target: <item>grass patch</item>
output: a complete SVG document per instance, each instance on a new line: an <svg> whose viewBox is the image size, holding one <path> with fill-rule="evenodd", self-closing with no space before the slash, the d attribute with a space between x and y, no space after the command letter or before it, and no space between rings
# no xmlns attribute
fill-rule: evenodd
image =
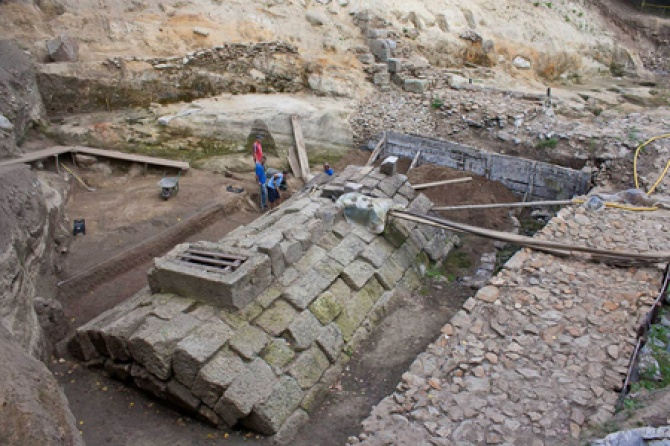
<svg viewBox="0 0 670 446"><path fill-rule="evenodd" d="M541 149L554 148L556 147L558 143L558 139L554 137L551 138L539 141L535 146L536 149Z"/></svg>
<svg viewBox="0 0 670 446"><path fill-rule="evenodd" d="M444 101L438 97L434 97L431 102L431 106L433 109L437 109L441 108L444 104Z"/></svg>

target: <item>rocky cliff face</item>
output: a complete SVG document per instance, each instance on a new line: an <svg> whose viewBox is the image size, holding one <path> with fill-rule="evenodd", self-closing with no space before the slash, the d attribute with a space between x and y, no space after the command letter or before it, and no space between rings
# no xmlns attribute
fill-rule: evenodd
<svg viewBox="0 0 670 446"><path fill-rule="evenodd" d="M74 417L69 410L67 400L55 379L43 363L30 356L13 342L11 334L0 325L0 388L0 445L42 445L65 446L84 445L76 426Z"/></svg>
<svg viewBox="0 0 670 446"><path fill-rule="evenodd" d="M38 89L33 65L29 55L20 49L14 42L6 40L0 40L0 159L18 153L16 143L22 140L27 130L36 122L44 117L44 109Z"/></svg>
<svg viewBox="0 0 670 446"><path fill-rule="evenodd" d="M56 175L44 173L36 174L24 166L3 170L0 174L0 291L0 324L6 328L21 347L35 357L43 359L48 355L48 344L34 309L34 299L39 290L48 290L54 267L54 241L62 216L62 209L66 196L66 184Z"/></svg>

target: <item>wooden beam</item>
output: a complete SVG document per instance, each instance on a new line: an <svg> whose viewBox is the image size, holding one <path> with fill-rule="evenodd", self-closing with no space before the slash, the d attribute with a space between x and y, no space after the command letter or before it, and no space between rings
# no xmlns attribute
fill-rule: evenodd
<svg viewBox="0 0 670 446"><path fill-rule="evenodd" d="M409 167L407 172L408 172L412 169L417 166L421 154L421 150L419 150L416 154L411 163Z"/></svg>
<svg viewBox="0 0 670 446"><path fill-rule="evenodd" d="M373 151L370 157L366 163L366 167L372 165L379 156L383 148L386 141L386 132L383 132L382 138L380 140Z"/></svg>
<svg viewBox="0 0 670 446"><path fill-rule="evenodd" d="M432 207L432 210L439 211L477 210L482 209L509 208L534 207L553 206L557 206L577 204L571 200L556 200L552 201L521 202L481 204L473 205L445 206Z"/></svg>
<svg viewBox="0 0 670 446"><path fill-rule="evenodd" d="M472 177L464 177L460 178L448 180L444 180L435 182L412 185L413 189L417 190L444 185L453 184L463 183L472 181Z"/></svg>
<svg viewBox="0 0 670 446"><path fill-rule="evenodd" d="M300 167L301 177L306 180L309 180L311 176L308 157L305 149L303 135L298 116L292 114L291 119L294 134L295 144L296 148Z"/></svg>

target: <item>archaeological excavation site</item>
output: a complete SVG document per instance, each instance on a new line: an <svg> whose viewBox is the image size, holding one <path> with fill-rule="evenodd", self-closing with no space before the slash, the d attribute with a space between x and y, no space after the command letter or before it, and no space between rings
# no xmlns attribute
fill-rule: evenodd
<svg viewBox="0 0 670 446"><path fill-rule="evenodd" d="M555 446L670 446L670 0L403 0L0 0L0 446L205 446L209 445L310 446Z"/></svg>

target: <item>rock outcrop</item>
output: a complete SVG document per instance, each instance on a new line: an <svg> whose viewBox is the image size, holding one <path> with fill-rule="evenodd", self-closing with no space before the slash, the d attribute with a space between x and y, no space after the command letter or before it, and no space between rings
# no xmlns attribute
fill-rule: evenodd
<svg viewBox="0 0 670 446"><path fill-rule="evenodd" d="M36 174L24 165L12 168L3 168L0 174L0 291L0 323L11 333L18 344L33 356L44 359L48 354L48 343L34 309L33 301L38 289L53 289L53 284L48 283L53 271L54 240L62 215L62 210L66 197L66 184L58 177L49 173Z"/></svg>
<svg viewBox="0 0 670 446"><path fill-rule="evenodd" d="M44 109L36 81L34 67L29 56L17 46L14 42L6 40L0 40L0 159L18 153L16 143L21 141L29 128L44 117Z"/></svg>
<svg viewBox="0 0 670 446"><path fill-rule="evenodd" d="M0 408L0 444L6 445L25 446L41 445L48 446L75 446L84 444L68 406L67 400L55 379L43 363L29 355L14 342L10 333L0 324Z"/></svg>

